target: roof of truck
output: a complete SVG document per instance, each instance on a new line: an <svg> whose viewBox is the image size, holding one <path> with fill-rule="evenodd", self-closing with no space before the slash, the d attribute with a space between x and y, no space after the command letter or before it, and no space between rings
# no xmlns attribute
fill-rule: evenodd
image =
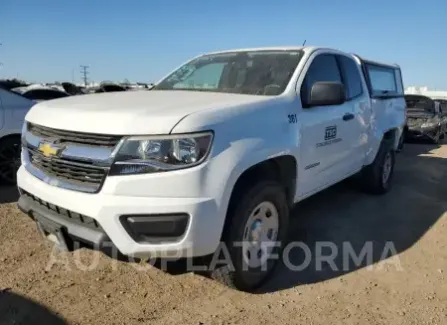
<svg viewBox="0 0 447 325"><path fill-rule="evenodd" d="M217 54L224 53L239 52L243 52L264 51L286 51L301 50L305 48L311 48L309 47L288 46L284 46L282 47L267 47L249 48L231 49L212 52L203 54Z"/></svg>
<svg viewBox="0 0 447 325"><path fill-rule="evenodd" d="M337 51L341 53L350 54L355 56L362 61L385 66L395 67L399 68L399 65L395 64L390 64L366 59L358 55L352 53L348 53L334 48L323 47L313 46L279 46L275 47L267 47L249 48L233 49L218 51L207 53L201 54L203 55L220 54L236 52L243 52L266 51L293 51L304 50L307 52L311 52L324 49L329 50Z"/></svg>

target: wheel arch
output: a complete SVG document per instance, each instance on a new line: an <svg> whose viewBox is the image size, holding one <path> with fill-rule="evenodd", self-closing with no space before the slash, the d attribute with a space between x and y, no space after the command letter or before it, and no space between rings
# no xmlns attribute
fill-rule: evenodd
<svg viewBox="0 0 447 325"><path fill-rule="evenodd" d="M402 128L397 127L393 127L388 129L383 132L374 134L370 140L370 147L367 154L365 165L369 165L373 162L379 151L381 143L386 140L395 149L393 150L398 151L400 135L403 133L404 127L403 125Z"/></svg>
<svg viewBox="0 0 447 325"><path fill-rule="evenodd" d="M5 156L8 161L8 158L3 151L6 148L8 148L8 144L14 146L18 146L17 155L17 159L20 159L20 155L21 135L16 133L10 133L12 134L5 135L0 138L0 159L4 159ZM5 171L4 167L9 165L5 164L0 171L0 179L6 182L6 184L11 185L15 184L16 180L15 171L11 169L10 170L6 169L6 171L13 171L13 175L8 173L4 174L2 173ZM15 152L13 157L15 159ZM10 168L14 168L12 165ZM7 141L12 140L14 141Z"/></svg>
<svg viewBox="0 0 447 325"><path fill-rule="evenodd" d="M222 239L229 226L229 222L228 213L234 210L237 200L244 192L244 190L255 184L261 180L273 180L277 181L284 186L286 196L290 207L293 205L297 188L298 170L298 163L295 157L289 154L279 156L259 161L248 166L238 175L236 180L231 188L231 192L229 198L225 215L225 220L221 238Z"/></svg>
<svg viewBox="0 0 447 325"><path fill-rule="evenodd" d="M384 132L382 139L382 141L384 140L392 144L393 144L394 149L396 150L399 144L399 141L401 133L397 127L396 128L392 128Z"/></svg>

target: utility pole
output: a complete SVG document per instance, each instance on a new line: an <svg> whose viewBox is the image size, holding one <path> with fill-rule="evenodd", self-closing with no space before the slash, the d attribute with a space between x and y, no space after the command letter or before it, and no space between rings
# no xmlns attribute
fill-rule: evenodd
<svg viewBox="0 0 447 325"><path fill-rule="evenodd" d="M83 65L80 66L81 70L82 78L84 82L84 85L87 86L88 82L88 78L89 70L88 72L89 66Z"/></svg>

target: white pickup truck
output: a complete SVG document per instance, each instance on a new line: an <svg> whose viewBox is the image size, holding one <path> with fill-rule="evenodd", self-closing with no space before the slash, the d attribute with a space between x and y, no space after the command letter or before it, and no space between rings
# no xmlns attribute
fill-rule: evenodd
<svg viewBox="0 0 447 325"><path fill-rule="evenodd" d="M39 103L27 115L23 130L22 166L18 172L19 208L36 221L43 233L57 240L58 244L69 249L72 239L92 244L97 248L110 241L123 254L143 258L154 256L200 257L224 252L222 242L232 260L209 270L210 274L241 290L253 290L265 282L280 262L279 255L287 242L289 209L293 204L359 172L368 192L380 194L390 190L396 151L405 121L405 105L400 67L364 60L358 56L326 48L298 47L235 50L202 55L191 60L164 78L150 91L110 93L78 96Z"/></svg>

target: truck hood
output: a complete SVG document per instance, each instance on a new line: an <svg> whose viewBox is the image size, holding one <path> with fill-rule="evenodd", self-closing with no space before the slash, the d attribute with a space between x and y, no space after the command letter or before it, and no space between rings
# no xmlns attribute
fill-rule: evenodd
<svg viewBox="0 0 447 325"><path fill-rule="evenodd" d="M35 105L26 116L26 121L48 127L66 130L83 132L124 135L165 134L170 133L172 129L181 119L190 114L204 110L251 104L267 100L272 97L263 96L191 91L134 91L81 95L74 96L42 102Z"/></svg>

